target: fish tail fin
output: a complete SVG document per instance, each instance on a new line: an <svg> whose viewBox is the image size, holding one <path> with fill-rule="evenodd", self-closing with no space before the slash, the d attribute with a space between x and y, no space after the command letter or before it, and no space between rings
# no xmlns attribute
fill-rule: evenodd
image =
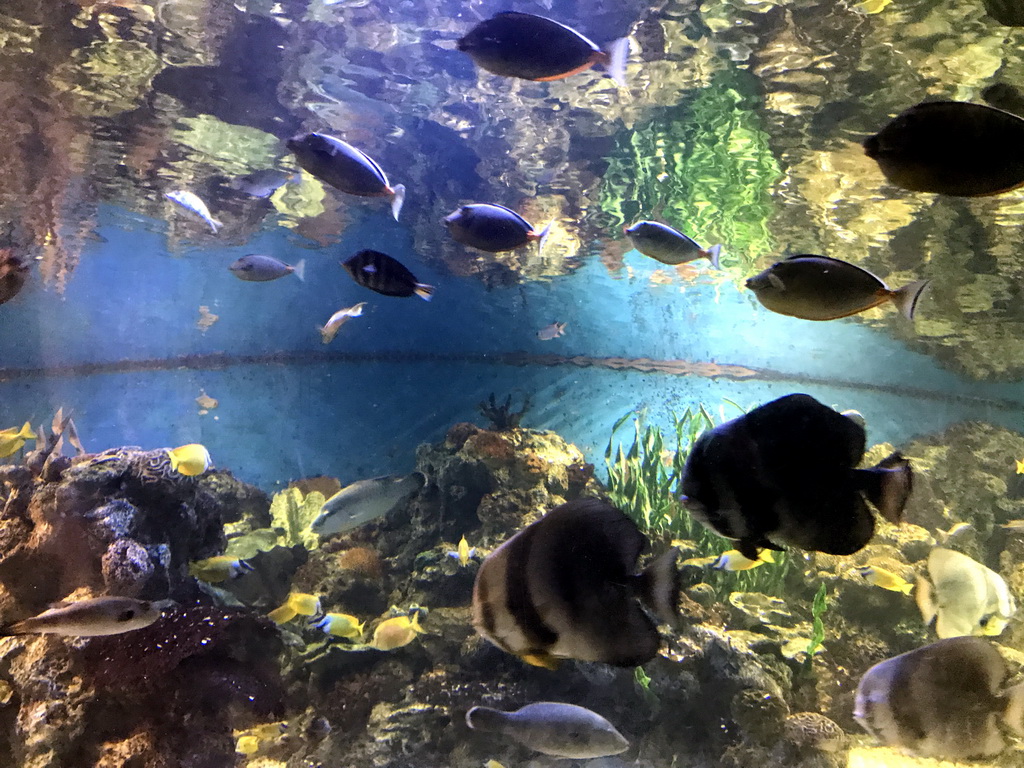
<svg viewBox="0 0 1024 768"><path fill-rule="evenodd" d="M506 713L489 707L481 706L473 706L466 714L466 723L471 729L487 732L502 732L505 727L507 719Z"/></svg>
<svg viewBox="0 0 1024 768"><path fill-rule="evenodd" d="M910 582L907 582L899 587L900 591L906 595L910 595L914 588L914 584Z"/></svg>
<svg viewBox="0 0 1024 768"><path fill-rule="evenodd" d="M426 301L430 301L435 293L435 287L431 285L416 283L414 289L415 294Z"/></svg>
<svg viewBox="0 0 1024 768"><path fill-rule="evenodd" d="M38 435L32 430L30 422L26 421L23 425L17 437L28 440L34 440L38 439Z"/></svg>
<svg viewBox="0 0 1024 768"><path fill-rule="evenodd" d="M864 470L854 470L862 480L862 489L870 502L875 506L885 519L893 523L901 522L904 508L913 487L913 475L909 460L904 457L897 451L880 461L875 467Z"/></svg>
<svg viewBox="0 0 1024 768"><path fill-rule="evenodd" d="M396 221L399 219L399 215L405 201L406 187L401 184L395 184L391 189L393 196L391 206L392 214Z"/></svg>
<svg viewBox="0 0 1024 768"><path fill-rule="evenodd" d="M621 87L626 87L627 83L625 77L627 60L629 55L630 45L628 37L623 37L612 42L607 48L608 62L606 66L609 76Z"/></svg>
<svg viewBox="0 0 1024 768"><path fill-rule="evenodd" d="M1003 714L1004 723L1019 737L1024 737L1024 683L1012 687L1007 690L1004 695L1006 702L1006 707Z"/></svg>
<svg viewBox="0 0 1024 768"><path fill-rule="evenodd" d="M918 302L926 288L930 285L930 280L921 280L910 283L895 291L891 295L892 301L900 312L909 320L913 320L916 310Z"/></svg>
<svg viewBox="0 0 1024 768"><path fill-rule="evenodd" d="M552 219L536 236L538 244L538 256L542 253L546 240L554 223L556 223Z"/></svg>
<svg viewBox="0 0 1024 768"><path fill-rule="evenodd" d="M293 273L297 276L300 281L304 281L306 263L306 259L302 259L293 266Z"/></svg>
<svg viewBox="0 0 1024 768"><path fill-rule="evenodd" d="M937 612L937 605L935 599L933 587L929 581L923 577L918 576L916 583L917 590L916 595L916 602L924 623L927 627L935 619Z"/></svg>
<svg viewBox="0 0 1024 768"><path fill-rule="evenodd" d="M722 245L717 243L703 253L709 260L713 268L720 271L722 268L720 264L720 254Z"/></svg>
<svg viewBox="0 0 1024 768"><path fill-rule="evenodd" d="M208 222L214 234L217 234L219 230L223 225L223 223L216 219L210 218Z"/></svg>
<svg viewBox="0 0 1024 768"><path fill-rule="evenodd" d="M675 627L679 625L678 601L681 586L679 572L675 565L679 552L678 547L674 547L650 563L638 576L638 589L641 600L657 617L670 626Z"/></svg>

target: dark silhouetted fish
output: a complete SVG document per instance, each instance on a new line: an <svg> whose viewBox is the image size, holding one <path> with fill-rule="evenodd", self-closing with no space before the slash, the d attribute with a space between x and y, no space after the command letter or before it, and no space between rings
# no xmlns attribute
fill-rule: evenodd
<svg viewBox="0 0 1024 768"><path fill-rule="evenodd" d="M551 222L539 232L519 214L503 206L491 204L471 204L461 206L443 219L453 238L459 243L488 252L498 252L511 250L524 246L533 241L538 241L538 250L542 249L551 226Z"/></svg>
<svg viewBox="0 0 1024 768"><path fill-rule="evenodd" d="M238 259L229 266L229 270L239 279L246 281L262 282L275 280L294 273L300 280L304 279L305 260L301 260L294 266L285 263L271 256L259 254L249 254Z"/></svg>
<svg viewBox="0 0 1024 768"><path fill-rule="evenodd" d="M623 229L634 248L644 255L668 265L678 265L702 258L708 258L715 269L721 269L719 259L721 245L715 245L705 251L697 243L684 234L666 225L651 221L641 221Z"/></svg>
<svg viewBox="0 0 1024 768"><path fill-rule="evenodd" d="M24 263L8 249L0 249L0 305L14 298L22 289L29 275L29 267Z"/></svg>
<svg viewBox="0 0 1024 768"><path fill-rule="evenodd" d="M279 188L297 178L297 174L271 168L258 170L232 179L229 183L230 187L253 197L262 198L268 198Z"/></svg>
<svg viewBox="0 0 1024 768"><path fill-rule="evenodd" d="M1004 725L1018 736L1024 736L1024 684L1006 690L1007 666L996 647L989 641L974 636L945 639L876 664L862 678L857 689L854 716L863 727L885 745L910 752L918 756L953 761L997 756L1008 745L1000 725Z"/></svg>
<svg viewBox="0 0 1024 768"><path fill-rule="evenodd" d="M552 756L576 759L596 758L622 753L630 744L607 719L588 709L574 705L555 702L535 702L510 713L482 706L472 707L466 714L466 723L474 730L505 735L538 752Z"/></svg>
<svg viewBox="0 0 1024 768"><path fill-rule="evenodd" d="M1014 114L1024 118L1024 95L1019 88L1004 82L996 82L981 91L981 96L984 101L991 106Z"/></svg>
<svg viewBox="0 0 1024 768"><path fill-rule="evenodd" d="M865 140L865 153L878 163L889 182L906 190L956 196L987 196L1009 191L1024 184L1024 118L987 105L950 101L919 103L896 116L881 131Z"/></svg>
<svg viewBox="0 0 1024 768"><path fill-rule="evenodd" d="M867 497L889 521L899 522L913 482L909 462L896 452L871 469L855 469L863 457L866 441L865 429L853 418L840 414L805 394L793 394L775 400L706 432L695 442L686 463L682 480L683 502L700 522L724 536L737 541L737 548L747 559L758 559L760 548L775 548L787 544L807 550L847 556L861 549L874 534L874 518L865 501Z"/></svg>
<svg viewBox="0 0 1024 768"><path fill-rule="evenodd" d="M824 321L851 316L891 300L902 314L909 319L913 319L917 304L929 281L923 280L911 283L897 290L890 289L877 277L861 267L833 258L815 255L794 255L774 264L762 272L746 281L746 287L754 292L761 304L771 311L807 320Z"/></svg>
<svg viewBox="0 0 1024 768"><path fill-rule="evenodd" d="M432 298L435 288L430 285L419 283L413 274L402 264L386 254L372 250L362 250L341 264L358 284L385 296L406 297L416 295L428 301Z"/></svg>
<svg viewBox="0 0 1024 768"><path fill-rule="evenodd" d="M624 85L625 66L629 47L627 38L618 39L605 51L573 29L547 18L519 12L502 12L478 24L457 42L458 49L468 54L478 66L494 74L538 81L547 81L561 79L583 71L596 64L602 64L617 83Z"/></svg>
<svg viewBox="0 0 1024 768"><path fill-rule="evenodd" d="M286 143L289 150L295 154L298 165L324 182L345 193L365 197L391 197L392 214L397 221L404 201L406 189L400 184L391 186L386 175L373 159L353 146L335 137L318 133L310 133L289 139Z"/></svg>
<svg viewBox="0 0 1024 768"><path fill-rule="evenodd" d="M983 4L987 14L1001 24L1006 26L1017 27L1024 27L1024 4L1019 0L983 0Z"/></svg>
<svg viewBox="0 0 1024 768"><path fill-rule="evenodd" d="M636 574L637 560L648 541L633 521L612 505L600 499L588 498L561 504L502 544L485 559L477 574L473 594L473 623L479 633L492 643L534 665L552 667L558 658L598 661L621 666L644 664L656 654L661 641L655 623L641 604L667 623L677 623L678 576L675 566L677 551L674 547Z"/></svg>

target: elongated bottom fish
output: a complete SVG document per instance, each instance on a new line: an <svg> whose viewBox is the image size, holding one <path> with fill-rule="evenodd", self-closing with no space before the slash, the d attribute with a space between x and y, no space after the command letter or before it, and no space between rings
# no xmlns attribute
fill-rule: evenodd
<svg viewBox="0 0 1024 768"><path fill-rule="evenodd" d="M39 615L14 623L0 630L0 636L31 634L52 634L83 637L113 635L147 627L161 617L162 612L173 605L173 601L145 601L124 597L101 597L68 603L59 603Z"/></svg>

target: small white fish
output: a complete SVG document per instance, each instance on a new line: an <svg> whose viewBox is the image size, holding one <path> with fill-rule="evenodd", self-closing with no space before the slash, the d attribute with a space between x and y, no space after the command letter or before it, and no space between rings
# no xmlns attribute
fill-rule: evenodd
<svg viewBox="0 0 1024 768"><path fill-rule="evenodd" d="M330 343L337 334L343 324L352 318L357 317L362 315L366 302L361 302L350 307L339 310L332 315L324 326L319 329L322 337L322 343L326 344Z"/></svg>
<svg viewBox="0 0 1024 768"><path fill-rule="evenodd" d="M553 322L553 323L541 329L537 334L538 339L543 340L551 340L564 335L567 322Z"/></svg>
<svg viewBox="0 0 1024 768"><path fill-rule="evenodd" d="M200 217L211 227L212 231L216 234L222 225L222 223L212 218L209 210L205 203L195 194L187 190L177 190L164 194L167 198Z"/></svg>

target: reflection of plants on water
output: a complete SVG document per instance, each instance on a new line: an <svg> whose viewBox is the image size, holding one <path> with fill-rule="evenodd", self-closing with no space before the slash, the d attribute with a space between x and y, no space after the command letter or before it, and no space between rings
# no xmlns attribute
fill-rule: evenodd
<svg viewBox="0 0 1024 768"><path fill-rule="evenodd" d="M758 116L755 77L729 67L714 75L711 84L677 106L619 136L617 150L610 158L600 203L603 213L619 226L641 218L657 219L680 229L704 246L723 242L726 265L740 264L744 272L751 272L756 259L774 249L767 225L774 212L771 191L782 175Z"/></svg>

